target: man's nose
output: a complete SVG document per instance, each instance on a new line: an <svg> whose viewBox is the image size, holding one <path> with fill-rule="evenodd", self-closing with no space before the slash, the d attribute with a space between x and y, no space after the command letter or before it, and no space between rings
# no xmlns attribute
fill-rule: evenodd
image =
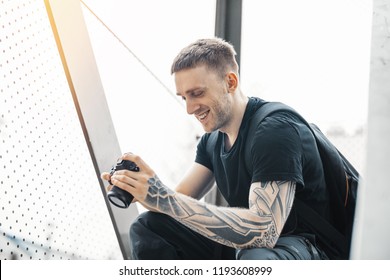
<svg viewBox="0 0 390 280"><path fill-rule="evenodd" d="M195 113L200 107L200 105L193 101L189 99L186 100L186 105L187 113L190 114L190 115Z"/></svg>

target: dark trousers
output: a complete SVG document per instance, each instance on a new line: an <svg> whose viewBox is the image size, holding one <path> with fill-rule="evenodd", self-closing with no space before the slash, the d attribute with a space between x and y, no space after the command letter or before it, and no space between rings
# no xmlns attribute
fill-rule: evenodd
<svg viewBox="0 0 390 280"><path fill-rule="evenodd" d="M279 259L285 260L292 259L325 259L326 257L322 251L315 247L308 237L297 235L283 236L279 238L275 247L271 249L265 248L245 249L239 250L219 244L193 231L167 215L151 212L144 212L134 221L130 228L130 243L132 259L149 260L165 259L166 260L192 260L231 259L252 260L256 259L260 260Z"/></svg>

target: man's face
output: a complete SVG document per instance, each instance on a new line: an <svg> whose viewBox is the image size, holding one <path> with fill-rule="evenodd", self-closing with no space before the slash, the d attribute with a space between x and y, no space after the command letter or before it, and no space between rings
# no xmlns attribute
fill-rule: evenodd
<svg viewBox="0 0 390 280"><path fill-rule="evenodd" d="M194 68L181 70L175 73L175 82L178 96L182 97L186 101L187 114L194 114L201 124L206 132L211 132L218 129L222 130L228 125L231 118L232 104L232 99L231 94L228 93L228 88L226 82L218 74L204 66L199 66Z"/></svg>

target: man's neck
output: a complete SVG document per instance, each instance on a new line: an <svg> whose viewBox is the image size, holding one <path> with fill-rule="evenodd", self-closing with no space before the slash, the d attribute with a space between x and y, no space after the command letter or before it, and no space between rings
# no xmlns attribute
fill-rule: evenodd
<svg viewBox="0 0 390 280"><path fill-rule="evenodd" d="M236 105L233 109L233 115L230 126L224 131L222 131L226 134L225 141L225 147L226 151L230 150L230 149L234 144L238 136L239 131L247 105L248 101L248 97L241 94L237 99L236 101Z"/></svg>

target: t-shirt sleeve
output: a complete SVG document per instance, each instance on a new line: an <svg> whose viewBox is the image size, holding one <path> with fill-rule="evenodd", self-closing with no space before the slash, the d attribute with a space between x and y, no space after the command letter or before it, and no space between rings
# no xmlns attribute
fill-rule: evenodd
<svg viewBox="0 0 390 280"><path fill-rule="evenodd" d="M197 146L195 161L195 162L200 164L206 167L212 171L213 171L212 161L211 160L210 156L207 151L207 143L209 139L210 134L204 134L201 138Z"/></svg>
<svg viewBox="0 0 390 280"><path fill-rule="evenodd" d="M288 121L283 118L273 117L268 117L261 123L257 127L251 147L251 150L252 182L281 181L293 181L303 186L303 175L302 170L303 162L303 153L301 140L297 131Z"/></svg>

